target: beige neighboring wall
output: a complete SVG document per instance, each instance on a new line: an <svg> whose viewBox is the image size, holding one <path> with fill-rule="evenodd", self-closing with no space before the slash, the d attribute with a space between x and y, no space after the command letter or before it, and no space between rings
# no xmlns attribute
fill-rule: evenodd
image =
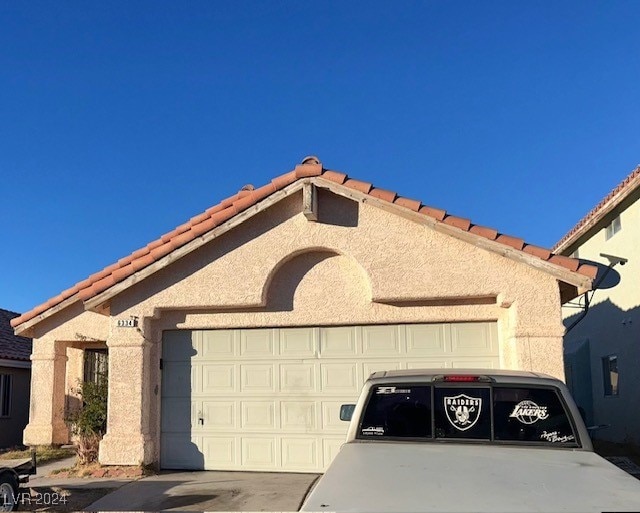
<svg viewBox="0 0 640 513"><path fill-rule="evenodd" d="M295 194L111 299L109 317L77 310L49 331L39 326L40 337L33 341L38 355L46 353L48 359L34 361L42 370L57 363L56 343L72 340L75 332L108 342L110 368L109 431L100 448L100 461L109 464L131 464L157 462L160 424L160 363L162 332L168 329L190 329L475 321L497 321L501 364L506 369L535 370L563 378L561 307L557 279L547 273L460 240L366 203L357 203L322 190L318 192L320 222L310 222L302 213L302 193ZM44 421L53 417L49 411L33 417L28 432L31 440L51 438ZM118 319L138 318L140 329L115 327ZM41 394L55 383L34 383Z"/></svg>

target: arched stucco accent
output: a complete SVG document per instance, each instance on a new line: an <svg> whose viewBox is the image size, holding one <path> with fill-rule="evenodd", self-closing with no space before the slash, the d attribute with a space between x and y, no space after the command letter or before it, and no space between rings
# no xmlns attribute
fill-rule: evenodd
<svg viewBox="0 0 640 513"><path fill-rule="evenodd" d="M349 262L350 269L340 269L340 271L359 275L354 282L359 284L360 293L367 301L371 301L372 293L371 281L368 273L356 259L339 250L332 248L317 246L294 251L283 258L269 271L262 290L262 302L268 308L273 307L291 309L293 305L293 296L307 273L327 259L338 257L342 258ZM274 301L274 289L278 289L278 305Z"/></svg>

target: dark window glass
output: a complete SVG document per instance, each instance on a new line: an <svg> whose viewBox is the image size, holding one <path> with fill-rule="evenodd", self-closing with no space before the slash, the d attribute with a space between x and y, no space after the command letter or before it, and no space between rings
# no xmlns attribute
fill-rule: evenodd
<svg viewBox="0 0 640 513"><path fill-rule="evenodd" d="M550 389L498 387L494 387L493 391L494 411L494 432L495 440L527 442L546 442L556 444L576 444L575 436L568 416L560 399L555 391Z"/></svg>
<svg viewBox="0 0 640 513"><path fill-rule="evenodd" d="M11 400L12 376L7 374L0 374L0 417L9 417L11 412Z"/></svg>
<svg viewBox="0 0 640 513"><path fill-rule="evenodd" d="M90 382L97 383L99 379L106 378L108 373L108 354L106 349L86 349L84 352L84 382Z"/></svg>
<svg viewBox="0 0 640 513"><path fill-rule="evenodd" d="M489 440L491 436L490 388L486 387L436 387L434 393L435 431L436 438L475 439Z"/></svg>
<svg viewBox="0 0 640 513"><path fill-rule="evenodd" d="M383 437L396 438L414 438L431 437L431 399L429 386L417 386L406 384L393 386L379 386L372 388L371 394L365 410L359 432L359 438Z"/></svg>
<svg viewBox="0 0 640 513"><path fill-rule="evenodd" d="M602 358L603 368L603 378L604 394L607 396L618 395L618 381L619 377L617 361L617 356L613 355Z"/></svg>

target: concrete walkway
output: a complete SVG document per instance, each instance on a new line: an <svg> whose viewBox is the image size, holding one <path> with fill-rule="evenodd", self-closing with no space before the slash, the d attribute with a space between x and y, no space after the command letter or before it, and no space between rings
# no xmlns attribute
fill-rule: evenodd
<svg viewBox="0 0 640 513"><path fill-rule="evenodd" d="M126 484L87 507L86 511L246 511L297 511L308 491L319 475L312 474L205 471L203 472L172 472L146 478Z"/></svg>

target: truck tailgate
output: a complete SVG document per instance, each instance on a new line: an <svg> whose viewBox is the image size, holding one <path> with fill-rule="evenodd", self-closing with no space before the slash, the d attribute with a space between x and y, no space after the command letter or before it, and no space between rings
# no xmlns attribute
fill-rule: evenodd
<svg viewBox="0 0 640 513"><path fill-rule="evenodd" d="M378 441L367 443L348 443L343 446L330 468L307 498L303 511L420 512L432 511L453 512L473 511L477 512L556 511L640 511L640 481L592 452L559 449L428 443L399 443Z"/></svg>

